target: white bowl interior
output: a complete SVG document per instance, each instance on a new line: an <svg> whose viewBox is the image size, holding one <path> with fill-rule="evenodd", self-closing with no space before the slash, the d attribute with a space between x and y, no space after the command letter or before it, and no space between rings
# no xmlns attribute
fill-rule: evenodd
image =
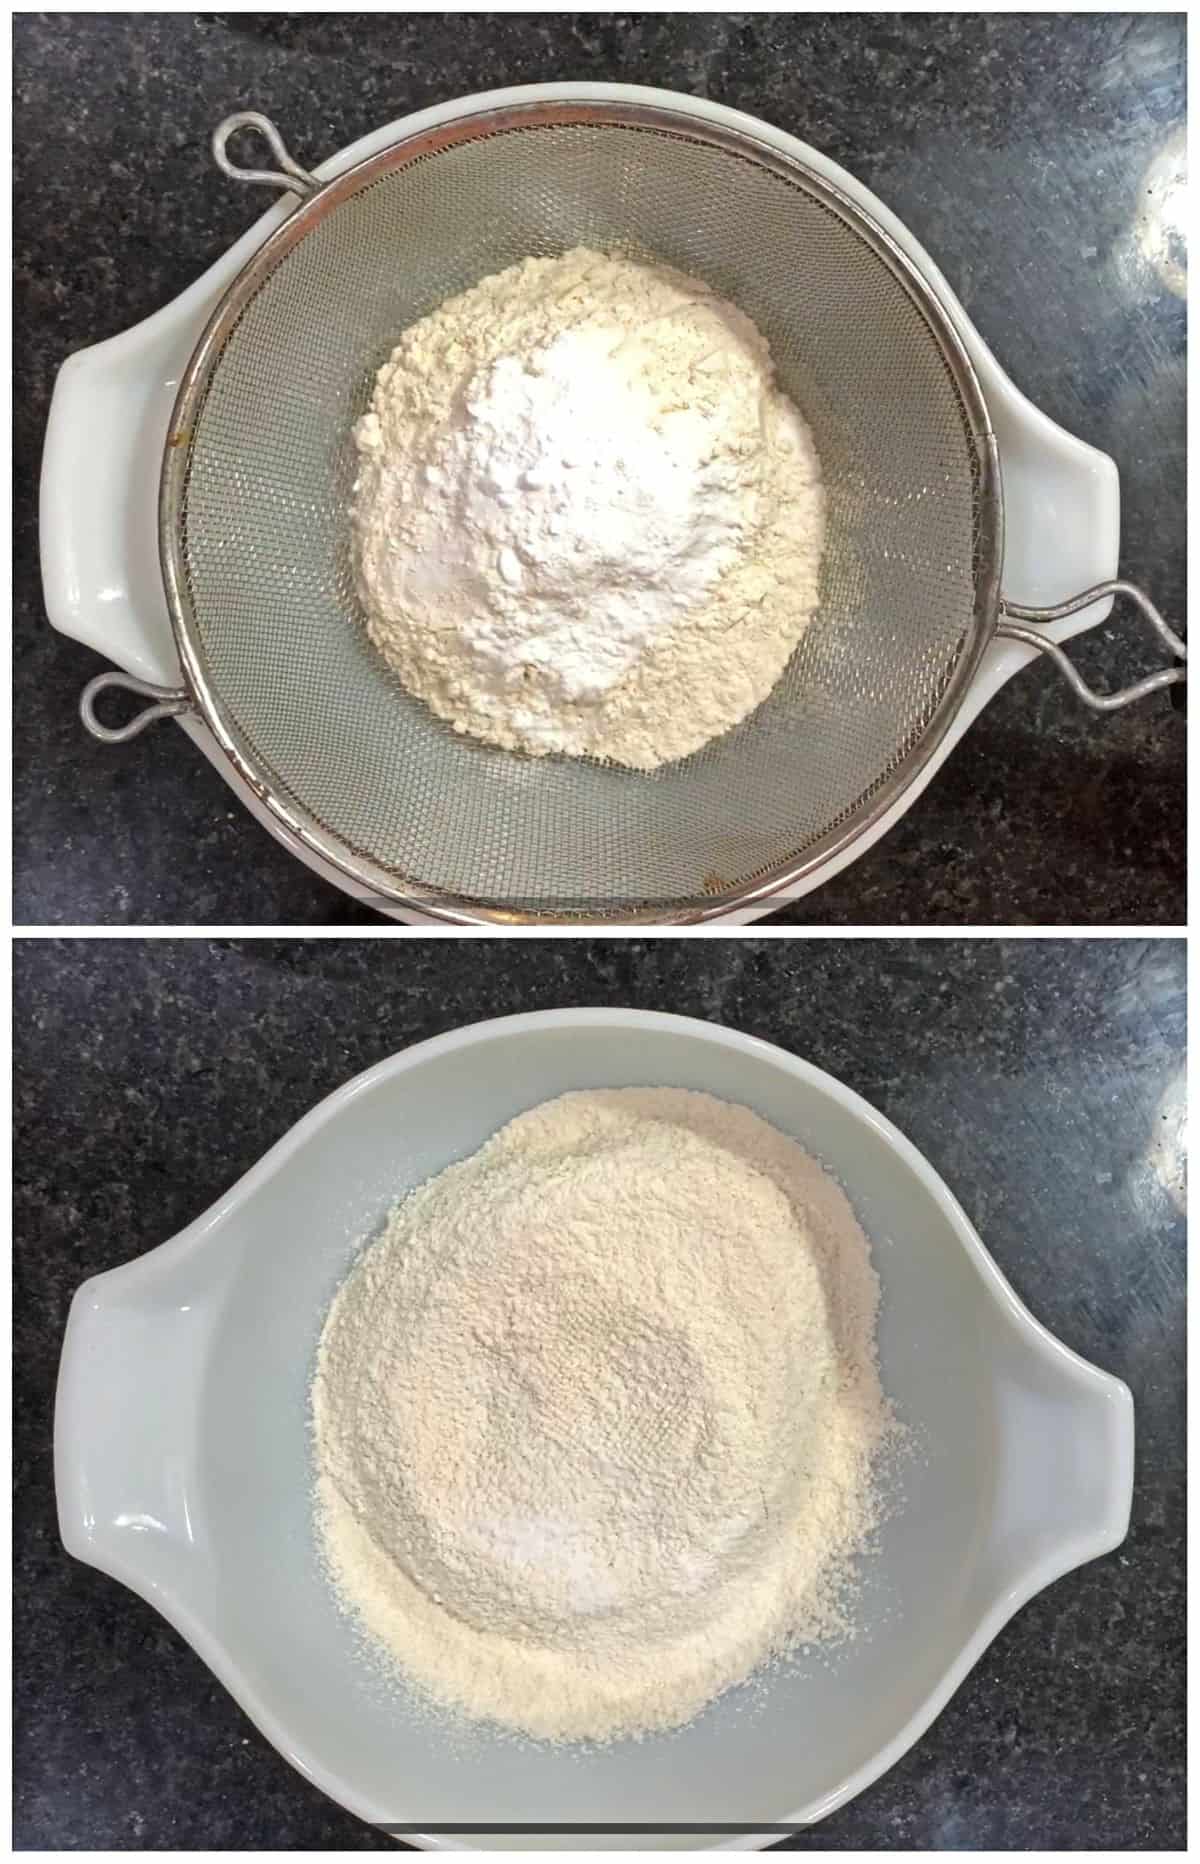
<svg viewBox="0 0 1200 1864"><path fill-rule="evenodd" d="M992 1558L997 1389L1009 1330L935 1194L863 1114L764 1046L729 1047L696 1029L620 1024L577 1029L541 1024L491 1035L365 1085L226 1221L243 1256L212 1354L201 1406L194 1516L200 1516L216 1572L211 1623L251 1691L290 1731L290 1757L341 1783L346 1802L376 1821L428 1826L465 1822L761 1822L816 1815L915 1715L995 1601L1003 1579ZM846 1187L870 1238L884 1290L880 1340L884 1382L914 1440L901 1469L899 1501L863 1564L862 1634L850 1644L728 1693L683 1732L593 1750L557 1750L476 1728L449 1729L367 1663L319 1568L310 1514L306 1384L327 1303L359 1244L376 1228L397 1195L478 1146L515 1112L570 1088L658 1083L702 1089L750 1106L817 1154Z"/></svg>

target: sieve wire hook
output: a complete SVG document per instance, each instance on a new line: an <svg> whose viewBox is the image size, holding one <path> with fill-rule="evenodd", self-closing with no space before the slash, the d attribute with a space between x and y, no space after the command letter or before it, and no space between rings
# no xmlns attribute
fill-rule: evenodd
<svg viewBox="0 0 1200 1864"><path fill-rule="evenodd" d="M225 118L213 133L212 150L216 163L226 175L235 180L268 186L288 191L306 199L320 190L321 182L292 158L277 128L269 118L257 111L242 111ZM281 170L243 168L232 161L228 153L228 143L234 135L243 130L255 132L265 140Z"/></svg>
<svg viewBox="0 0 1200 1864"><path fill-rule="evenodd" d="M996 636L1021 642L1051 659L1079 699L1091 709L1099 714L1115 711L1158 691L1186 682L1187 645L1173 630L1146 594L1136 585L1123 580L1111 580L1099 584L1056 606L1041 608L1022 606L1001 598L1001 619L996 629ZM1128 596L1179 663L1109 694L1099 692L1087 684L1061 647L1032 629L1013 623L1032 622L1045 623L1071 616L1105 597Z"/></svg>
<svg viewBox="0 0 1200 1864"><path fill-rule="evenodd" d="M147 726L161 718L180 715L193 709L188 689L159 686L112 669L95 677L86 685L80 697L79 708L83 724L92 736L104 743L127 742L141 733ZM119 689L137 694L155 701L122 726L105 726L96 713L96 699L107 689Z"/></svg>

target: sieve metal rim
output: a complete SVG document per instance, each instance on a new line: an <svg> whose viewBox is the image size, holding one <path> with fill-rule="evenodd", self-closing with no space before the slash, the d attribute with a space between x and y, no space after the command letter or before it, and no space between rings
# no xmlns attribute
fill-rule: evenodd
<svg viewBox="0 0 1200 1864"><path fill-rule="evenodd" d="M916 781L939 747L963 702L999 620L1003 540L1003 501L998 448L977 372L954 324L917 266L870 213L798 157L751 134L677 105L590 98L575 92L569 97L471 109L395 140L326 182L291 164L274 182L308 197L259 246L216 305L180 379L163 455L158 502L159 553L168 608L186 689L220 748L283 831L385 903L452 925L699 925L762 903L835 859L870 831ZM964 618L964 640L949 679L925 727L894 768L847 816L793 860L776 863L757 877L700 899L598 912L524 910L497 901L462 898L411 877L402 878L332 831L278 788L274 774L241 733L208 677L188 590L182 512L197 421L227 341L247 305L286 255L334 210L389 172L482 136L576 124L646 130L689 140L759 164L818 200L874 252L929 326L956 392L965 427L978 458L973 612Z"/></svg>

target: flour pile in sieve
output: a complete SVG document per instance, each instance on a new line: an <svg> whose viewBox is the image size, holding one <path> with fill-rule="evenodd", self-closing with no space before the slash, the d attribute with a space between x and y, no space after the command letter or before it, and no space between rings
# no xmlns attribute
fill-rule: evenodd
<svg viewBox="0 0 1200 1864"><path fill-rule="evenodd" d="M815 609L826 506L809 429L775 383L769 348L753 323L701 282L669 270L578 248L554 259L531 259L486 279L411 327L378 374L370 407L355 429L361 464L352 507L358 578L370 636L410 689L459 731L529 753L567 752L649 769L686 755L738 723L771 692Z"/></svg>
<svg viewBox="0 0 1200 1864"><path fill-rule="evenodd" d="M516 1118L478 1152L414 1191L352 1268L325 1321L312 1391L317 1516L323 1553L340 1598L409 1680L441 1706L553 1740L628 1736L678 1726L772 1655L844 1634L852 1562L876 1518L871 1466L889 1427L873 1349L878 1290L865 1239L842 1192L809 1156L749 1110L681 1089L627 1089L566 1094Z"/></svg>

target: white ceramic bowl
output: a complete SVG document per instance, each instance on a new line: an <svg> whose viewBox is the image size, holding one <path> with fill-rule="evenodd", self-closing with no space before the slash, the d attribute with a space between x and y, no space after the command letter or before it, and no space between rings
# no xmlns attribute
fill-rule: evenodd
<svg viewBox="0 0 1200 1864"><path fill-rule="evenodd" d="M725 1835L654 1835L654 1845L769 1844L768 1824L816 1821L864 1788L915 1742L1003 1624L1032 1593L1125 1537L1132 1489L1133 1409L1128 1390L1054 1340L1018 1302L945 1185L896 1129L830 1076L764 1042L689 1019L621 1010L569 1010L489 1021L425 1042L383 1062L323 1101L203 1217L144 1258L86 1282L72 1304L60 1370L54 1446L60 1526L67 1549L138 1591L182 1632L275 1746L328 1794L367 1821L418 1828L407 1835L423 1846L446 1845L451 1824L709 1824ZM733 1690L679 1734L582 1753L516 1743L482 1730L450 1735L365 1665L318 1567L310 1514L306 1389L326 1305L355 1251L401 1192L475 1148L515 1112L568 1089L635 1084L692 1086L750 1106L820 1156L845 1186L870 1237L884 1292L880 1342L885 1385L914 1436L898 1505L865 1565L861 1636L830 1661L798 1665L754 1689ZM471 1844L561 1844L545 1834L472 1836ZM632 1845L633 1835L609 1833L600 1848Z"/></svg>

